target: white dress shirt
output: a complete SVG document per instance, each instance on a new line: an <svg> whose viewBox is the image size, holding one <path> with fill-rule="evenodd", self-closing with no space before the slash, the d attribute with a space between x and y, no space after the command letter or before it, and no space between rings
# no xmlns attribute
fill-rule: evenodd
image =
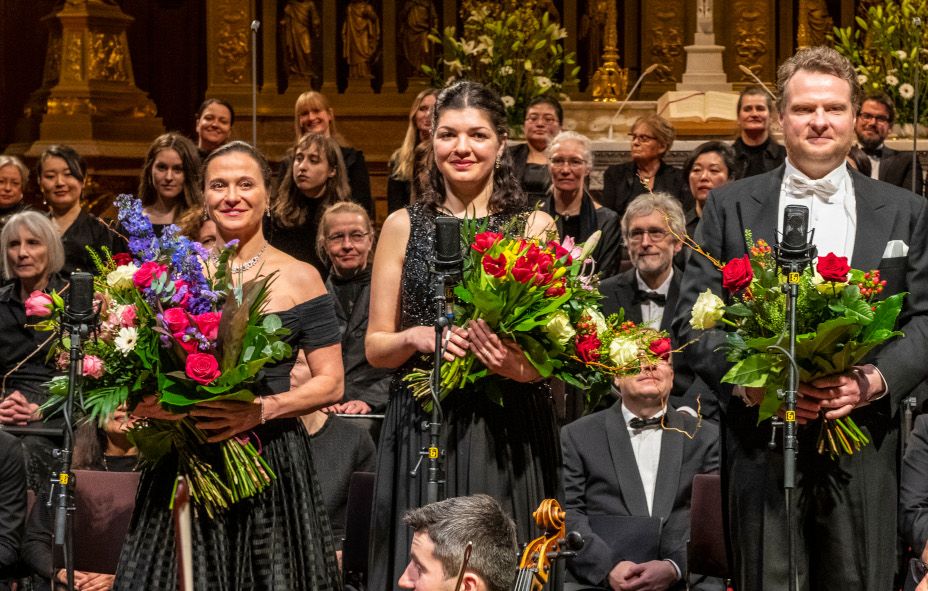
<svg viewBox="0 0 928 591"><path fill-rule="evenodd" d="M640 303L642 324L647 325L653 328L659 328L661 324L664 312L666 306L661 306L650 300L646 300ZM673 275L673 269L671 264L670 272L665 281L657 288L652 290L642 278L639 272L636 270L636 279L638 289L645 291L653 291L666 297L668 293Z"/></svg>
<svg viewBox="0 0 928 591"><path fill-rule="evenodd" d="M663 428L634 429L627 424L636 416L623 405L622 410L623 416L630 438L632 447L646 497L649 515L652 515L652 508L660 457ZM663 415L665 411L661 410L654 416L659 417Z"/></svg>
<svg viewBox="0 0 928 591"><path fill-rule="evenodd" d="M823 256L829 253L847 257L850 265L855 241L857 220L856 215L856 199L852 182L844 161L821 180L836 186L836 191L827 198L807 193L803 194L792 190L791 177L797 177L800 182L815 183L793 165L787 156L783 180L781 184L778 208L778 230L782 233L783 213L787 205L805 205L809 210L809 230L815 230L812 241L818 249L818 255Z"/></svg>

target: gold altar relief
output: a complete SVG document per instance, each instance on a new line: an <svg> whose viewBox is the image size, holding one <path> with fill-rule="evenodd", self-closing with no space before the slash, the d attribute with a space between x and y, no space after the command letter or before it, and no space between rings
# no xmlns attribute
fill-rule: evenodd
<svg viewBox="0 0 928 591"><path fill-rule="evenodd" d="M95 32L90 34L90 68L89 77L93 79L123 82L129 80L129 71L127 65L128 52L124 40L120 36L106 33Z"/></svg>
<svg viewBox="0 0 928 591"><path fill-rule="evenodd" d="M438 15L431 0L407 0L400 13L400 23L399 32L401 53L405 60L411 76L422 76L421 67L425 65L429 66L433 65L433 44L428 40L428 36L432 29L438 29Z"/></svg>
<svg viewBox="0 0 928 591"><path fill-rule="evenodd" d="M798 10L797 47L812 47L826 44L828 35L832 30L834 25L824 0L800 0Z"/></svg>
<svg viewBox="0 0 928 591"><path fill-rule="evenodd" d="M321 19L314 0L289 0L283 8L283 17L280 22L280 37L284 51L286 70L289 77L307 80L316 78L313 60L313 40L320 36Z"/></svg>
<svg viewBox="0 0 928 591"><path fill-rule="evenodd" d="M734 36L734 42L736 65L746 67L759 77L763 78L763 59L767 52L767 44L768 18L766 10L758 7L756 0L736 0L733 6L733 13L739 15ZM753 81L750 77L738 68L740 81Z"/></svg>
<svg viewBox="0 0 928 591"><path fill-rule="evenodd" d="M43 84L53 84L59 80L61 65L61 39L60 32L54 32L49 35L48 46L44 67L43 78Z"/></svg>
<svg viewBox="0 0 928 591"><path fill-rule="evenodd" d="M380 37L380 20L371 4L366 0L351 0L346 9L345 19L342 29L342 35L344 55L349 67L348 77L352 79L372 79L371 66L377 53Z"/></svg>
<svg viewBox="0 0 928 591"><path fill-rule="evenodd" d="M659 64L655 72L655 78L661 82L673 82L675 72L683 70L684 42L682 24L682 17L676 13L681 5L676 2L664 2L659 2L654 11L655 22L652 27L650 37L652 41L650 51L654 63Z"/></svg>
<svg viewBox="0 0 928 591"><path fill-rule="evenodd" d="M67 31L64 35L64 44L65 48L63 57L65 66L64 69L63 78L72 81L80 81L84 79L83 70L83 35L78 31Z"/></svg>
<svg viewBox="0 0 928 591"><path fill-rule="evenodd" d="M85 115L92 115L97 114L98 110L97 106L92 103L89 98L83 97L58 97L49 99L47 103L46 113L50 115L58 115L71 116L80 114Z"/></svg>
<svg viewBox="0 0 928 591"><path fill-rule="evenodd" d="M238 84L244 80L249 66L249 23L247 13L243 10L235 11L232 7L234 3L230 2L226 4L219 31L217 53L221 71L227 81Z"/></svg>

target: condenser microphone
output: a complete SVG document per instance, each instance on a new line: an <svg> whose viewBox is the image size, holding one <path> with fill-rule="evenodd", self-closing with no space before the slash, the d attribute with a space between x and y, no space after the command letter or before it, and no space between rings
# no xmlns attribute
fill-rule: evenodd
<svg viewBox="0 0 928 591"><path fill-rule="evenodd" d="M787 205L784 210L782 230L782 237L776 248L776 260L779 267L797 263L809 263L816 253L816 248L811 242L811 237L808 230L808 223L809 211L807 207L802 205Z"/></svg>
<svg viewBox="0 0 928 591"><path fill-rule="evenodd" d="M93 300L94 290L93 277L90 273L78 271L71 273L70 280L69 295L66 310L67 314L73 322L80 323L86 323L93 315Z"/></svg>
<svg viewBox="0 0 928 591"><path fill-rule="evenodd" d="M452 216L440 216L435 219L436 228L433 267L433 272L444 276L446 285L458 283L461 278L463 260L461 244L461 220Z"/></svg>

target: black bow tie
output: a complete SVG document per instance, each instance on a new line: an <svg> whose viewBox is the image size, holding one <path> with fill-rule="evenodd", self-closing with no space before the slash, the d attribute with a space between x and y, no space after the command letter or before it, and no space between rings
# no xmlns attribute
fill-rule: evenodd
<svg viewBox="0 0 928 591"><path fill-rule="evenodd" d="M883 147L881 145L880 147L869 149L861 147L862 151L868 156L873 158L880 159L882 158L883 151Z"/></svg>
<svg viewBox="0 0 928 591"><path fill-rule="evenodd" d="M638 289L633 300L633 304L640 304L646 301L650 301L662 307L666 305L666 295L653 291L649 291Z"/></svg>
<svg viewBox="0 0 928 591"><path fill-rule="evenodd" d="M634 417L629 421L628 425L633 429L639 430L644 429L661 427L662 417L654 417L646 419L642 419L638 417Z"/></svg>

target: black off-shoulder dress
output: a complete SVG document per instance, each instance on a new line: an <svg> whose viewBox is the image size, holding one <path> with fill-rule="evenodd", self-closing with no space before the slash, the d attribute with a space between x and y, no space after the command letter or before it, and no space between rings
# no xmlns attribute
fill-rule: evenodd
<svg viewBox="0 0 928 591"><path fill-rule="evenodd" d="M341 586L331 529L312 462L309 436L296 417L271 421L254 429L264 458L278 477L267 490L240 502L212 518L195 506L192 520L194 588L214 591L265 590L340 590ZM177 467L170 462L162 463L143 472L137 497L137 505L120 559L114 589L174 591L178 588L172 513L167 509ZM277 314L291 333L288 337L296 355L297 348L312 349L339 343L340 336L331 295L325 294ZM265 369L266 394L287 391L292 360Z"/></svg>

